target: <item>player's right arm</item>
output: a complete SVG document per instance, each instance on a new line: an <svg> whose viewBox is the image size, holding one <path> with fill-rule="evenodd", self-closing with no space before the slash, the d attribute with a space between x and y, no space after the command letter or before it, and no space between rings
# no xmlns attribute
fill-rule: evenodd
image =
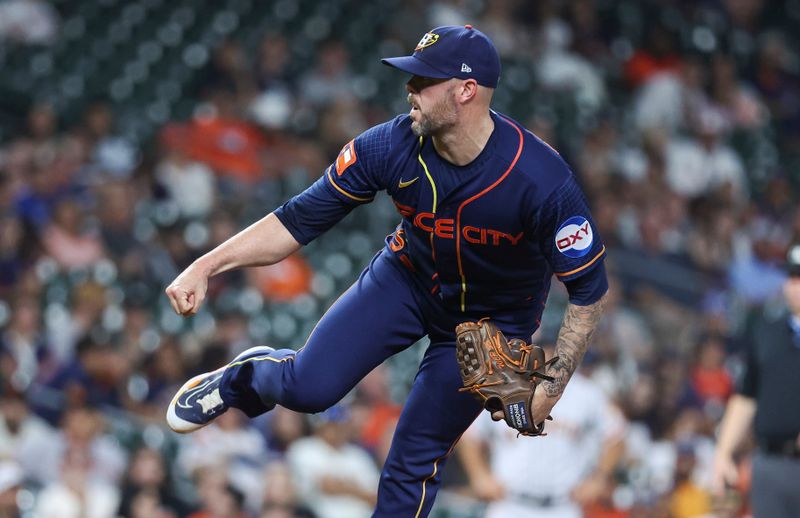
<svg viewBox="0 0 800 518"><path fill-rule="evenodd" d="M333 226L357 206L371 201L378 190L385 189L385 176L390 148L391 129L398 123L396 119L372 128L344 146L335 161L315 183L264 218L250 226L198 259L178 276L165 290L168 298L176 313L186 316L196 314L205 299L208 280L211 276L237 268L269 265L279 262Z"/></svg>
<svg viewBox="0 0 800 518"><path fill-rule="evenodd" d="M209 277L241 267L270 265L278 262L295 252L302 246L275 215L272 213L243 230L198 259L181 273L165 290L173 309L180 315L193 315L198 311L205 297Z"/></svg>

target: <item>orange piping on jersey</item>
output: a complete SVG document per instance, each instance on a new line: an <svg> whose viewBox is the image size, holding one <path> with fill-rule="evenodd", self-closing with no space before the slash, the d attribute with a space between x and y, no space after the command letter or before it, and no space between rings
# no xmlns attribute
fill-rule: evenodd
<svg viewBox="0 0 800 518"><path fill-rule="evenodd" d="M416 273L416 269L411 261L408 257L408 256L403 254L399 256L399 258L404 265L412 272Z"/></svg>
<svg viewBox="0 0 800 518"><path fill-rule="evenodd" d="M356 196L349 193L337 185L333 178L331 174L331 167L329 166L327 170L327 176L334 188L342 194L358 202L370 202L373 198L369 197L365 198Z"/></svg>
<svg viewBox="0 0 800 518"><path fill-rule="evenodd" d="M593 264L599 259L600 259L605 252L605 247L603 246L600 252L593 258L587 263L577 268L567 272L561 273L554 273L558 277L565 277L581 271L587 268Z"/></svg>
<svg viewBox="0 0 800 518"><path fill-rule="evenodd" d="M519 146L515 156L508 168L496 181L477 194L469 198L460 204L456 216L456 251L458 268L461 279L461 294L460 303L462 313L465 309L466 279L465 278L460 248L461 235L460 218L463 208L468 204L489 192L503 181L515 166L521 154L524 144L524 137L522 132L517 126L501 115L499 116L512 126L517 132L519 136Z"/></svg>
<svg viewBox="0 0 800 518"><path fill-rule="evenodd" d="M426 485L427 481L435 477L438 471L438 463L443 459L450 455L463 434L463 431L456 439L446 453L442 456L437 458L434 462L433 467L433 471L430 476L424 479L422 485L422 493L419 506L415 515L414 514L414 518L419 518L422 511L426 495Z"/></svg>
<svg viewBox="0 0 800 518"><path fill-rule="evenodd" d="M395 200L392 200L398 211L402 216L411 218L416 211L414 208L400 203Z"/></svg>

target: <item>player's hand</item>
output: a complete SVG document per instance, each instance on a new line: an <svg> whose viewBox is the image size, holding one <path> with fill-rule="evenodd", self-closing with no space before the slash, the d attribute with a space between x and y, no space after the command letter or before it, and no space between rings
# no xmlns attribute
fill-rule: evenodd
<svg viewBox="0 0 800 518"><path fill-rule="evenodd" d="M556 397L549 397L543 387L539 387L534 394L532 405L531 404L534 423L538 424L544 422L551 414L553 408L560 398Z"/></svg>
<svg viewBox="0 0 800 518"><path fill-rule="evenodd" d="M490 502L500 500L504 498L506 493L505 487L489 473L474 477L470 482L470 486L476 497L481 500Z"/></svg>
<svg viewBox="0 0 800 518"><path fill-rule="evenodd" d="M550 414L558 399L547 396L543 390L537 390L534 394L532 406L534 417L534 422L538 424L544 421ZM504 420L504 411L500 410L496 410L491 413L492 420L496 421L500 421Z"/></svg>
<svg viewBox="0 0 800 518"><path fill-rule="evenodd" d="M184 316L188 316L196 314L205 299L208 283L208 274L196 263L187 268L166 288L165 292L175 312L180 315Z"/></svg>
<svg viewBox="0 0 800 518"><path fill-rule="evenodd" d="M713 493L718 496L724 495L727 487L735 486L738 478L738 470L736 464L730 456L718 455L714 461L711 483L711 488Z"/></svg>

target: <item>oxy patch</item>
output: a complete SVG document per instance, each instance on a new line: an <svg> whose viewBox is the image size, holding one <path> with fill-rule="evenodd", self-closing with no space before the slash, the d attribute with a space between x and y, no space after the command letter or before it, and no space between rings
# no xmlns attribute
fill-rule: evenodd
<svg viewBox="0 0 800 518"><path fill-rule="evenodd" d="M593 232L590 224L587 219L582 216L573 216L562 223L557 232L555 238L555 245L559 252L571 258L578 258L588 254L593 243Z"/></svg>

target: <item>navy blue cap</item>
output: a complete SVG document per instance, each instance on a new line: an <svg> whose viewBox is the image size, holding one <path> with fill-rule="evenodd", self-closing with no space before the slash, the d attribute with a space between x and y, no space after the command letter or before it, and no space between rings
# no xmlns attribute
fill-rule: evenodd
<svg viewBox="0 0 800 518"><path fill-rule="evenodd" d="M433 29L425 34L419 42L411 56L394 57L381 59L382 63L394 67L411 74L424 77L446 79L453 78L466 79L473 78L480 85L491 88L497 88L501 69L499 55L493 43L485 34L469 25L464 26L444 26Z"/></svg>

